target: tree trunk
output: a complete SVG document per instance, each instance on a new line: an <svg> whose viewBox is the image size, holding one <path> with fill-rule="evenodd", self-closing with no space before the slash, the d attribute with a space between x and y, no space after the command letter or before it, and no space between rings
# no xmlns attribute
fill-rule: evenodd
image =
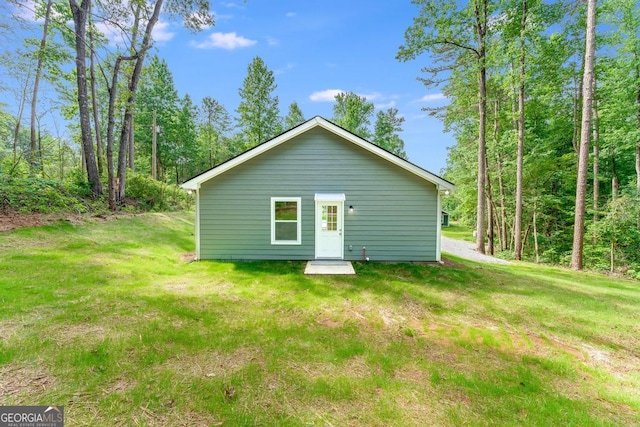
<svg viewBox="0 0 640 427"><path fill-rule="evenodd" d="M640 66L638 61L639 59L637 55L634 55L636 62L636 81L639 86L636 89L636 97L637 119L638 130L640 131ZM635 162L636 178L636 196L640 197L640 137L636 144ZM640 213L639 215L637 225L640 230Z"/></svg>
<svg viewBox="0 0 640 427"><path fill-rule="evenodd" d="M128 89L129 96L126 103L120 140L120 144L118 156L118 189L116 193L117 201L121 203L124 201L125 195L128 143L129 133L132 127L133 115L133 109L135 105L135 100L137 87L146 53L151 46L151 34L154 27L158 20L161 9L163 4L163 0L156 0L152 15L147 23L140 48L138 52L135 65L129 82Z"/></svg>
<svg viewBox="0 0 640 427"><path fill-rule="evenodd" d="M31 102L30 133L30 145L29 162L33 168L36 163L37 142L36 121L36 115L39 86L44 59L44 52L46 45L47 37L52 5L52 0L48 0L47 2L43 26L43 31L38 54L38 58L35 73L33 90Z"/></svg>
<svg viewBox="0 0 640 427"><path fill-rule="evenodd" d="M151 166L151 173L152 179L157 180L157 131L156 114L156 110L153 110L152 129L152 143Z"/></svg>
<svg viewBox="0 0 640 427"><path fill-rule="evenodd" d="M539 248L538 239L537 226L536 221L537 223L537 214L536 212L537 208L536 203L534 200L533 211L533 218L532 216L533 227L534 241L535 255L536 263L538 264L540 263Z"/></svg>
<svg viewBox="0 0 640 427"><path fill-rule="evenodd" d="M506 207L504 183L503 184L502 161L501 156L498 149L496 151L498 174L498 180L500 199L500 235L501 251L507 250L508 245ZM498 148L499 121L498 117L499 107L499 101L497 98L494 103L494 142Z"/></svg>
<svg viewBox="0 0 640 427"><path fill-rule="evenodd" d="M525 35L527 15L527 0L522 0L522 17L520 33L521 41L521 47L519 69L518 104L518 133L517 148L516 171L516 209L514 221L515 246L514 257L517 261L522 259L522 245L523 199L523 161L524 149L525 127L525 113L524 109L525 83L524 85L526 52Z"/></svg>
<svg viewBox="0 0 640 427"><path fill-rule="evenodd" d="M486 175L487 179L486 183L487 203L487 234L489 246L489 254L494 255L495 251L495 246L494 241L495 241L493 217L493 197L491 185L491 179L489 170L488 160L485 155L485 170L487 171Z"/></svg>
<svg viewBox="0 0 640 427"><path fill-rule="evenodd" d="M593 126L593 200L593 231L592 242L595 246L597 242L597 231L596 226L599 219L599 144L599 130L598 125L599 125L597 104L595 101L592 112Z"/></svg>
<svg viewBox="0 0 640 427"><path fill-rule="evenodd" d="M476 250L480 253L485 254L485 245L486 227L485 223L486 211L486 197L485 192L486 170L486 58L486 42L485 38L487 29L487 0L480 0L475 7L476 35L478 39L478 70L479 98L478 102L479 118L478 145L477 160L478 164L477 185L477 223L476 227L477 233Z"/></svg>
<svg viewBox="0 0 640 427"><path fill-rule="evenodd" d="M91 93L94 128L95 132L97 164L99 174L102 174L104 170L103 161L103 143L101 135L99 113L97 97L97 93L95 71L95 65L94 63L95 55L93 33L91 26L91 14L89 14L89 25L90 29L89 31L90 63Z"/></svg>
<svg viewBox="0 0 640 427"><path fill-rule="evenodd" d="M492 190L490 178L490 174L488 170L488 164L485 164L486 174L486 184L487 206L487 212L488 234L488 240L489 254L493 256L495 252L494 247L494 228L493 207ZM485 162L488 162L487 158L485 156Z"/></svg>
<svg viewBox="0 0 640 427"><path fill-rule="evenodd" d="M137 44L139 29L141 6L139 2L134 5L135 9L133 13L134 19L134 24L132 28L131 35L131 48L130 52L131 56L136 56L135 48ZM135 144L135 135L134 118L132 115L130 130L129 134L128 149L128 167L133 171L135 167Z"/></svg>
<svg viewBox="0 0 640 427"><path fill-rule="evenodd" d="M129 150L128 157L128 165L129 169L134 170L134 153L135 155L134 140L135 135L134 132L134 122L135 118L133 116L132 119L130 131L129 136L129 142L128 146Z"/></svg>
<svg viewBox="0 0 640 427"><path fill-rule="evenodd" d="M109 93L108 115L107 130L107 141L106 145L107 157L108 189L108 198L110 210L115 211L117 207L115 189L115 179L113 159L113 150L114 130L115 122L114 113L117 96L118 79L120 67L122 61L131 58L124 58L121 56L117 56L114 66L111 83L108 87Z"/></svg>
<svg viewBox="0 0 640 427"><path fill-rule="evenodd" d="M29 69L26 76L22 92L22 96L19 103L18 109L18 113L16 119L16 123L13 130L13 163L14 169L18 161L17 150L19 139L22 118L27 97L28 85L31 70Z"/></svg>
<svg viewBox="0 0 640 427"><path fill-rule="evenodd" d="M84 154L88 180L94 195L101 195L103 190L98 171L92 141L90 113L87 91L86 60L86 34L87 12L90 8L90 0L82 0L79 6L75 0L69 0L69 2L73 17L75 32L75 43L76 57L75 61L77 74L78 104L81 130L82 146Z"/></svg>
<svg viewBox="0 0 640 427"><path fill-rule="evenodd" d="M616 168L615 162L615 158L614 156L615 154L613 150L611 150L611 163L612 183L611 181L612 188L611 192L612 200L614 203L616 201L618 193L619 185Z"/></svg>
<svg viewBox="0 0 640 427"><path fill-rule="evenodd" d="M583 270L584 231L589 151L589 145L593 92L593 88L595 79L594 74L596 8L596 0L587 0L587 17L583 87L583 94L581 128L580 142L578 162L578 170L576 194L573 243L572 247L571 268L575 270Z"/></svg>

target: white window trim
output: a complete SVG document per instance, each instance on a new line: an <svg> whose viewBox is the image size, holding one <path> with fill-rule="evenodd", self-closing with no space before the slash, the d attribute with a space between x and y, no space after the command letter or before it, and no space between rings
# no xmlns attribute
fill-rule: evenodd
<svg viewBox="0 0 640 427"><path fill-rule="evenodd" d="M271 245L302 245L301 232L301 197L271 197L271 203L270 207L271 211ZM275 219L275 202L290 202L292 201L297 202L297 240L276 240Z"/></svg>

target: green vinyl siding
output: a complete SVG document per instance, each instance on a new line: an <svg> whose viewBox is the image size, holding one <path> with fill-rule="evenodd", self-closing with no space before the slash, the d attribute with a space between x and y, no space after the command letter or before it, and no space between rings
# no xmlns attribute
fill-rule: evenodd
<svg viewBox="0 0 640 427"><path fill-rule="evenodd" d="M362 260L362 248L366 246L367 256L373 261L436 261L437 205L437 193L435 185L324 129L314 128L203 183L200 189L200 259L271 259L306 260L315 258L315 204L314 197L316 193L344 193L344 257L348 260ZM271 197L301 197L301 245L271 245ZM353 213L348 213L350 204L354 207Z"/></svg>

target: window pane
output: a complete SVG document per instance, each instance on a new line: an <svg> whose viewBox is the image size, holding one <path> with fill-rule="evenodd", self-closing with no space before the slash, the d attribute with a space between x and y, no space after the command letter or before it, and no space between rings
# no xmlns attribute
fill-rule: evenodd
<svg viewBox="0 0 640 427"><path fill-rule="evenodd" d="M275 222L275 240L293 241L297 241L297 222Z"/></svg>
<svg viewBox="0 0 640 427"><path fill-rule="evenodd" d="M328 222L327 226L328 230L333 231L337 230L337 206L333 205L329 206L328 207Z"/></svg>
<svg viewBox="0 0 640 427"><path fill-rule="evenodd" d="M297 201L282 201L280 202L275 202L275 220L286 220L297 221Z"/></svg>
<svg viewBox="0 0 640 427"><path fill-rule="evenodd" d="M322 230L327 231L337 231L337 205L322 205Z"/></svg>

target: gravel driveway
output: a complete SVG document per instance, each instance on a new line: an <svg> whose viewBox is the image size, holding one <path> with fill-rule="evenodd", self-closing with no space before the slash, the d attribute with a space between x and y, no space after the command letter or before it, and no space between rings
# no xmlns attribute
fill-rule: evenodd
<svg viewBox="0 0 640 427"><path fill-rule="evenodd" d="M508 265L510 262L505 260L478 253L475 249L475 244L471 242L453 239L441 235L441 247L442 251L459 257L478 262L500 264Z"/></svg>

